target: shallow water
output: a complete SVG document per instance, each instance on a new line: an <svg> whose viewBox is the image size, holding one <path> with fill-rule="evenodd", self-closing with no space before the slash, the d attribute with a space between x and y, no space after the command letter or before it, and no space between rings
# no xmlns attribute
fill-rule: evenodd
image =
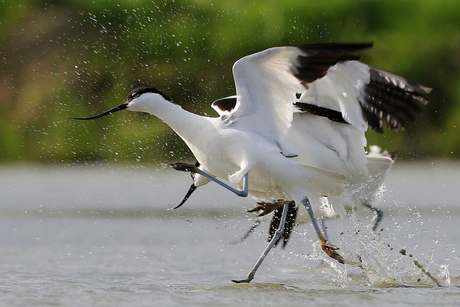
<svg viewBox="0 0 460 307"><path fill-rule="evenodd" d="M42 305L65 306L79 306L224 305L326 305L337 304L341 306L368 305L457 305L460 298L460 236L458 225L460 221L459 180L460 165L442 162L395 165L387 181L387 192L378 205L386 214L378 232L374 233L368 228L373 215L363 209L346 219L326 222L331 242L340 247L341 255L358 262L358 254L366 271L350 265L341 265L331 261L321 252L310 224L298 225L286 250L274 249L262 265L252 284L233 284L230 279L244 278L266 245L267 223L262 224L255 234L242 243L234 244L251 226L253 216L244 211L255 204L249 199L239 198L211 184L198 190L181 209L167 211L180 201L191 183L188 175L171 171L103 165L95 167L24 167L4 168L0 170L0 194L2 198L0 210L0 277L1 305L9 306ZM414 264L414 259L441 284L441 288ZM404 247L406 256L399 252Z"/></svg>

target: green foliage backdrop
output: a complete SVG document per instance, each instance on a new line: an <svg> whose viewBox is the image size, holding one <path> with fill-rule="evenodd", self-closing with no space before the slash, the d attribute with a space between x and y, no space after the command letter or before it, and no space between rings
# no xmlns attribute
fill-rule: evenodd
<svg viewBox="0 0 460 307"><path fill-rule="evenodd" d="M460 2L447 0L367 1L254 0L132 1L95 0L15 1L4 0L0 12L0 162L67 163L73 162L118 161L162 162L189 158L190 154L181 140L161 121L150 116L124 112L95 121L85 122L67 120L72 116L86 116L104 111L121 103L132 88L143 85L159 88L188 110L201 114L214 115L209 103L218 98L235 94L231 70L234 61L245 55L275 46L322 42L375 42L374 48L364 54L363 61L373 66L397 73L433 88L429 105L424 108L422 116L404 132L392 133L387 131L383 136L369 132L369 142L400 153L400 157L412 159L431 157L460 158Z"/></svg>

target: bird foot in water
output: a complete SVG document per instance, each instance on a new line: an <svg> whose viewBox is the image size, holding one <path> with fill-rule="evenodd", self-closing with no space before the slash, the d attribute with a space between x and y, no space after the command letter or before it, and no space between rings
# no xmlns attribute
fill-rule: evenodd
<svg viewBox="0 0 460 307"><path fill-rule="evenodd" d="M197 167L193 164L182 162L171 162L173 163L169 163L168 165L176 170L180 171L196 173Z"/></svg>
<svg viewBox="0 0 460 307"><path fill-rule="evenodd" d="M241 280L232 280L232 282L237 283L250 283L252 279L253 278L249 278L248 276L248 278Z"/></svg>
<svg viewBox="0 0 460 307"><path fill-rule="evenodd" d="M339 249L339 248L331 244L326 241L322 242L321 243L321 247L322 249L327 255L336 260L340 263L345 263L345 262L342 256L335 251Z"/></svg>

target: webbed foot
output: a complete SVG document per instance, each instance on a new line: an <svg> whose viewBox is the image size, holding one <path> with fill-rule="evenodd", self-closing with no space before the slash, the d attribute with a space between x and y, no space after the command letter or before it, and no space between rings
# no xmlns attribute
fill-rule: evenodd
<svg viewBox="0 0 460 307"><path fill-rule="evenodd" d="M321 242L321 247L324 252L330 257L336 260L340 263L345 263L345 262L342 256L335 251L339 249L339 248L329 243L326 240Z"/></svg>
<svg viewBox="0 0 460 307"><path fill-rule="evenodd" d="M287 203L289 203L290 202L280 199L272 202L264 202L266 201L257 202L257 206L254 208L247 211L248 212L257 212L259 218L260 217L264 216L270 213L276 209L281 207Z"/></svg>

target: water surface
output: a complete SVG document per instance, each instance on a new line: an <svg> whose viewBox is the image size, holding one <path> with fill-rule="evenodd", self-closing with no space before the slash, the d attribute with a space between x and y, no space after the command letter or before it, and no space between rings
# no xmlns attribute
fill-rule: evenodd
<svg viewBox="0 0 460 307"><path fill-rule="evenodd" d="M255 234L242 243L233 244L251 227L253 216L244 212L255 204L251 199L239 198L212 184L199 189L180 210L165 210L178 204L192 182L188 175L161 168L139 168L104 165L93 167L5 167L0 170L0 194L2 198L0 210L0 278L1 304L7 306L45 305L62 306L80 306L224 305L309 305L324 306L332 304L349 305L456 305L460 298L460 274L459 265L460 235L458 227L460 221L459 180L460 165L440 161L395 166L387 181L387 192L378 205L386 214L378 233L373 233L368 227L373 216L363 208L350 219L327 221L331 242L340 247L342 255L358 261L358 254L367 271L348 265L341 265L331 261L320 251L311 224L298 225L286 250L275 248L267 258L251 284L233 284L230 279L244 278L266 245L267 223L262 224ZM414 264L414 259L440 283L440 288ZM399 253L405 248L406 256Z"/></svg>

